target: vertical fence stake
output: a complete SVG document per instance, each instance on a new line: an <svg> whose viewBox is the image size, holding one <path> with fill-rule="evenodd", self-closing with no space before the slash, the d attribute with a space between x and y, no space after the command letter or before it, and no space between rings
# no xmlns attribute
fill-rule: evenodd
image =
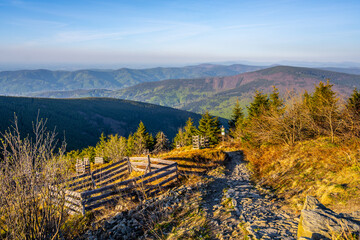
<svg viewBox="0 0 360 240"><path fill-rule="evenodd" d="M83 217L85 214L85 202L82 196L81 198L82 212Z"/></svg>
<svg viewBox="0 0 360 240"><path fill-rule="evenodd" d="M148 155L148 171L151 172L151 168L150 155Z"/></svg>
<svg viewBox="0 0 360 240"><path fill-rule="evenodd" d="M129 158L130 157L127 157L127 161L129 174L131 174L132 170L131 164Z"/></svg>

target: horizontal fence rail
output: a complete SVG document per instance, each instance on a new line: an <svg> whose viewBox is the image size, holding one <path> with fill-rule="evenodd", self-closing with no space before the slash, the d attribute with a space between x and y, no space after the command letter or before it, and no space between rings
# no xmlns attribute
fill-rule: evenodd
<svg viewBox="0 0 360 240"><path fill-rule="evenodd" d="M69 190L60 191L54 186L50 188L51 193L54 198L65 201L65 205L68 209L70 213L76 213L85 214L85 212L110 204L116 204L120 198L129 197L142 197L151 196L161 191L161 189L178 180L178 165L176 162L157 158L152 158L148 157L137 157L127 158L98 169L71 178L64 182ZM140 171L145 174L126 180L121 180L129 177L132 171Z"/></svg>

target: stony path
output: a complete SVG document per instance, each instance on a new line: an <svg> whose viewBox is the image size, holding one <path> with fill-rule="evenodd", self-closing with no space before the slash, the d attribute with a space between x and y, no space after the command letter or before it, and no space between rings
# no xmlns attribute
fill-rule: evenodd
<svg viewBox="0 0 360 240"><path fill-rule="evenodd" d="M261 193L261 191L255 188L250 181L250 173L247 169L245 163L242 159L241 153L235 152L228 153L230 160L227 165L227 170L225 174L221 176L215 176L212 181L204 191L204 200L203 207L207 213L207 218L211 219L214 230L218 233L217 239L238 239L246 230L253 239L296 239L296 235L298 222L298 217L290 214L280 209L279 203L270 195Z"/></svg>

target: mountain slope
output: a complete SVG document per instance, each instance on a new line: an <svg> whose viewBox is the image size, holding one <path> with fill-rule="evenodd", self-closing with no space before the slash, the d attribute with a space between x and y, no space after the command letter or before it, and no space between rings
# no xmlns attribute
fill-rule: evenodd
<svg viewBox="0 0 360 240"><path fill-rule="evenodd" d="M118 90L110 91L103 90L77 91L72 92L72 96L93 96L97 94L103 96L116 98L133 100L168 106L199 113L209 110L212 114L223 117L229 118L231 114L231 110L238 97L243 108L249 102L255 90L261 90L267 93L271 91L273 85L277 87L282 94L292 90L299 92L306 90L310 92L314 89L314 85L320 82L329 80L334 85L334 89L342 95L349 95L355 86L360 88L360 75L355 75L310 68L283 66L277 66L270 68L264 69L253 72L242 73L234 76L216 77L211 77L191 79L177 79L143 83L130 87ZM48 93L53 96L59 95L63 97L70 94L66 92Z"/></svg>
<svg viewBox="0 0 360 240"><path fill-rule="evenodd" d="M343 73L344 73L360 75L360 68L341 68L331 67L328 67L324 68L319 68L323 70L338 72Z"/></svg>
<svg viewBox="0 0 360 240"><path fill-rule="evenodd" d="M32 126L32 121L35 121L38 111L40 111L40 118L48 118L48 129L56 129L61 139L65 135L68 146L68 150L80 148L96 144L102 131L106 134L118 134L126 137L130 132L135 132L140 121L143 121L148 130L154 135L159 131L164 131L167 136L171 139L174 137L179 127L184 126L188 117L192 117L197 123L201 116L197 114L183 111L167 107L163 107L151 104L130 101L105 98L69 99L46 99L34 98L12 97L0 97L0 111L2 115L0 119L0 132L4 132L10 125L14 118L14 112L18 117L20 128L24 134L30 133Z"/></svg>
<svg viewBox="0 0 360 240"><path fill-rule="evenodd" d="M139 69L132 69L124 68L116 70L89 70L67 71L33 70L5 71L0 72L0 83L1 85L0 94L13 95L22 95L35 92L56 91L83 89L117 89L132 86L139 83L146 82L150 82L168 79L189 78L195 78L209 76L228 76L250 71L254 71L265 67L242 65L238 64L227 66L221 65L203 64L201 65L191 66L176 68L163 68Z"/></svg>
<svg viewBox="0 0 360 240"><path fill-rule="evenodd" d="M146 83L123 89L111 92L109 96L119 98L136 100L180 108L186 110L200 113L209 110L213 114L223 117L229 118L231 114L231 110L237 98L241 100L240 102L243 107L249 102L255 90L261 90L267 93L272 90L272 86L276 86L282 94L292 90L299 92L306 90L311 92L314 88L315 84L328 79L334 84L334 89L342 95L346 95L350 94L354 87L360 87L360 76L309 68L305 68L282 66L278 66L253 72L245 73L234 76L220 77L215 77L187 80L169 80L152 83Z"/></svg>

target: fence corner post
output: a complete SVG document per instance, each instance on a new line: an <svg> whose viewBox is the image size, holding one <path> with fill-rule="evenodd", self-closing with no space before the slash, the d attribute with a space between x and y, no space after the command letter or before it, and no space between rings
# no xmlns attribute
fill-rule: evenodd
<svg viewBox="0 0 360 240"><path fill-rule="evenodd" d="M129 157L128 156L126 157L127 161L129 174L131 174L132 170L132 168Z"/></svg>
<svg viewBox="0 0 360 240"><path fill-rule="evenodd" d="M81 196L80 196L82 208L82 212L81 212L84 217L85 214L85 201L83 197Z"/></svg>
<svg viewBox="0 0 360 240"><path fill-rule="evenodd" d="M151 166L150 155L146 156L148 157L148 171L151 172Z"/></svg>

